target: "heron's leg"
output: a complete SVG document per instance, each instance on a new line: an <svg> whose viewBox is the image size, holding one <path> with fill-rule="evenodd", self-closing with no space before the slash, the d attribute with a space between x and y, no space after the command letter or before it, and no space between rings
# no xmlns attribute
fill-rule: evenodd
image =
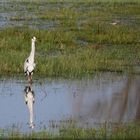
<svg viewBox="0 0 140 140"><path fill-rule="evenodd" d="M30 75L30 82L31 86L33 81L32 80L32 75Z"/></svg>
<svg viewBox="0 0 140 140"><path fill-rule="evenodd" d="M30 73L28 76L28 80L29 84L32 84L32 75Z"/></svg>
<svg viewBox="0 0 140 140"><path fill-rule="evenodd" d="M28 81L30 84L30 77L31 76L27 75Z"/></svg>

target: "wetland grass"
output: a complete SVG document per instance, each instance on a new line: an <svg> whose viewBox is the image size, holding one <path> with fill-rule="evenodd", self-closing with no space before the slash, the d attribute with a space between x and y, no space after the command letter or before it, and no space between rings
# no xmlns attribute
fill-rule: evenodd
<svg viewBox="0 0 140 140"><path fill-rule="evenodd" d="M11 17L10 20L15 20L19 22L23 20L27 21L36 19L48 22L50 21L56 23L54 27L49 29L32 29L27 26L17 27L8 27L0 30L0 74L8 74L23 73L23 64L25 59L30 51L30 38L35 35L37 37L36 58L37 65L36 72L39 75L51 76L74 77L80 77L84 75L88 75L92 74L96 71L135 72L132 66L139 64L140 54L139 38L140 34L140 30L139 25L140 21L139 17L140 9L140 3L136 2L131 3L129 2L109 2L91 1L86 2L82 1L76 2L71 1L71 2L64 1L60 2L60 4L56 1L40 2L34 1L31 6L30 2L25 1L20 2L20 1L16 3L20 6L15 7L15 11L20 9L20 7L25 7L28 12L33 14L30 20L30 16L24 17L19 16ZM38 12L33 12L35 9L35 7L39 7ZM111 22L116 22L116 25L112 25ZM40 10L43 5L44 10Z"/></svg>
<svg viewBox="0 0 140 140"><path fill-rule="evenodd" d="M68 77L80 77L92 74L96 71L103 71L128 72L135 73L134 65L139 65L140 55L140 27L139 29L140 21L140 5L139 0L131 1L133 0L124 0L123 2L120 0L99 0L95 1L89 0L85 2L85 0L80 0L76 2L73 0L63 0L59 3L57 0L52 0L40 2L35 0L30 2L24 0L20 1L16 1L18 5L8 7L5 5L0 11L6 11L10 12L17 11L17 15L10 16L9 21L15 21L19 22L24 20L27 21L36 21L55 22L54 28L40 29L29 28L27 25L20 27L7 27L0 30L0 75L10 75L23 73L23 64L30 51L30 40L33 36L37 36L36 57L36 75L41 75L49 77L57 76ZM16 131L12 130L6 131L6 136L4 130L0 128L0 138L24 138L31 139L35 138L43 139L47 138L74 139L78 138L101 139L140 139L140 130L139 123L132 123L128 124L120 124L113 127L104 123L100 128L80 128L73 124L59 127L59 134L51 134L46 130L34 131L30 133L24 134L18 130ZM18 11L25 8L28 13L33 13L33 15L24 16ZM110 24L116 21L116 25ZM36 12L33 12L37 9L40 9Z"/></svg>
<svg viewBox="0 0 140 140"><path fill-rule="evenodd" d="M119 71L124 72L135 63L138 62L140 56L139 51L140 49L138 44L131 45L131 43L121 45L114 45L116 44L109 45L101 44L99 45L95 43L85 46L80 46L77 42L77 45L73 40L74 36L69 33L65 33L60 35L60 33L56 31L51 32L45 31L36 31L37 37L38 37L38 41L36 49L36 58L37 66L36 72L43 75L50 76L66 76L70 77L81 76L87 74L91 74L95 71ZM3 37L1 38L0 53L0 58L1 56L0 63L1 67L0 68L0 74L7 74L22 73L23 65L24 60L30 51L30 41L28 35L28 32L24 33L25 29L21 34L17 35L14 38L13 32L11 36L9 34L9 39L7 40ZM129 43L132 40L128 40ZM68 40L68 36L70 40Z"/></svg>
<svg viewBox="0 0 140 140"><path fill-rule="evenodd" d="M17 139L21 138L28 139L50 139L102 139L116 139L114 140L123 139L139 139L140 137L140 130L139 123L136 123L132 122L130 123L105 123L101 124L96 128L84 128L78 127L73 123L71 123L67 125L61 125L58 129L58 133L53 133L49 132L45 129L44 129L37 131L32 131L27 134L20 132L20 130L9 130L5 131L1 129L0 134L0 138Z"/></svg>

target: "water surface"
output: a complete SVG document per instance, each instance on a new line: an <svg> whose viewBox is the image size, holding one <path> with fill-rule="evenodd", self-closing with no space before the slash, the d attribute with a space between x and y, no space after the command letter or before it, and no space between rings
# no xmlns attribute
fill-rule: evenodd
<svg viewBox="0 0 140 140"><path fill-rule="evenodd" d="M102 73L89 78L77 79L48 79L42 78L38 79L34 79L33 88L35 93L34 116L35 129L47 128L49 130L62 124L63 123L68 123L71 121L75 122L76 125L82 127L95 127L95 123L99 123L110 122L114 123L136 121L140 119L140 112L139 108L140 104L139 90L140 80L140 76L136 75L131 76L125 75L121 75L113 73ZM27 84L23 77L1 78L0 83L0 128L9 128L15 126L24 131L28 131L29 112L24 100L24 89Z"/></svg>
<svg viewBox="0 0 140 140"><path fill-rule="evenodd" d="M76 13L80 15L83 13L91 11L99 12L98 15L92 16L87 15L82 17L77 17L76 21L75 21L79 30L82 26L83 23L84 25L87 21L92 20L98 21L101 24L107 25L111 23L112 22L116 22L120 24L121 25L138 26L139 24L139 17L137 14L127 15L117 12L116 12L108 17L104 17L100 16L100 12L101 10L105 10L103 5L101 5L97 3L94 4L84 3L66 2L50 2L50 3L45 1L35 2L26 2L18 1L14 2L6 0L4 1L0 1L0 29L8 27L26 27L38 29L50 29L61 28L62 26L63 18L69 19L73 20L72 17L69 17L69 12L66 17L62 17L66 14L60 16L60 18L56 16L52 15L54 11L58 13L62 12L62 9L70 9ZM51 11L52 16L48 17L46 15Z"/></svg>

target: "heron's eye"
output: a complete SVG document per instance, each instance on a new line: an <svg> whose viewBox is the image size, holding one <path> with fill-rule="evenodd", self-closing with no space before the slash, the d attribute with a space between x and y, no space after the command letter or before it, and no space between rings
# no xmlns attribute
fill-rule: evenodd
<svg viewBox="0 0 140 140"><path fill-rule="evenodd" d="M27 62L29 62L28 58L26 61Z"/></svg>

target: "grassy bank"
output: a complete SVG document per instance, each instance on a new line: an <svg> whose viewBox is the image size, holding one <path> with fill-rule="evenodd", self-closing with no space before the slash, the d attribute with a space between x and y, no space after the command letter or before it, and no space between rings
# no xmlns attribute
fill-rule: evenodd
<svg viewBox="0 0 140 140"><path fill-rule="evenodd" d="M53 133L53 134L44 129L44 130L37 131L33 131L27 134L24 134L18 130L10 130L8 131L0 130L0 138L10 138L14 139L17 138L34 139L32 138L39 139L77 139L116 139L138 139L140 138L140 128L138 123L128 123L124 124L122 123L116 124L106 123L97 128L83 128L77 127L72 123L67 126L63 126L63 125L59 128L59 132L56 134Z"/></svg>
<svg viewBox="0 0 140 140"><path fill-rule="evenodd" d="M140 4L136 2L130 3L120 2L116 3L108 2L98 2L94 1L86 2L68 2L64 1L59 3L57 2L34 2L32 3L24 1L20 2L17 2L17 5L9 8L5 5L1 10L2 12L6 11L10 12L19 11L17 15L12 16L8 19L13 22L20 22L24 19L27 23L35 20L40 21L40 27L42 22L51 23L49 27L41 29L39 28L29 28L27 24L20 27L10 27L2 28L0 32L0 74L8 74L23 73L23 64L25 59L29 54L30 50L31 36L37 36L36 57L36 74L48 76L79 77L86 75L92 74L96 71L106 71L127 72L131 72L135 73L135 66L139 65L140 53L140 41L139 43L140 30L139 26L140 20ZM28 10L29 16L20 14L20 9L26 6L26 13ZM36 12L36 8L40 9ZM29 13L33 13L32 17Z"/></svg>

